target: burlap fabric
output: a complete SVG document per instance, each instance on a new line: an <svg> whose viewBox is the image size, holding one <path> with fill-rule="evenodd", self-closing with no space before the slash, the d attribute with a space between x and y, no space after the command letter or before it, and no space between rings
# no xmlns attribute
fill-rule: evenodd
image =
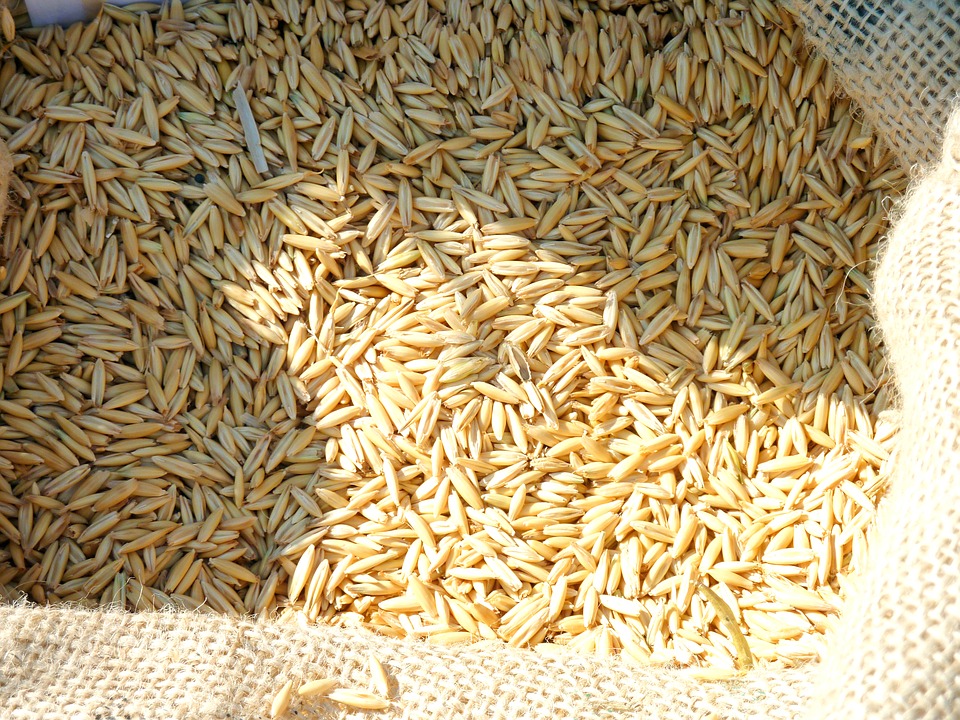
<svg viewBox="0 0 960 720"><path fill-rule="evenodd" d="M955 0L787 0L800 17L810 43L834 65L844 90L859 103L864 117L892 147L905 165L931 162L938 158L943 129L954 97L960 87L960 68L957 63L957 50L960 45L960 8Z"/></svg>
<svg viewBox="0 0 960 720"><path fill-rule="evenodd" d="M960 110L948 125L940 164L915 187L887 244L876 278L876 306L899 391L902 417L895 482L883 506L872 551L872 569L863 579L863 586L848 604L843 623L825 663L825 682L815 718L943 718L960 716L960 506L958 459L960 455L960 238Z"/></svg>
<svg viewBox="0 0 960 720"><path fill-rule="evenodd" d="M392 708L372 714L350 713L330 702L293 705L300 718L377 717L385 720L538 719L594 720L635 717L683 720L714 718L793 718L803 698L811 693L808 671L761 671L735 683L700 683L682 671L640 667L625 660L604 662L584 657L546 658L531 651L511 650L495 644L456 649L374 637L364 632L330 628L300 629L264 623L238 622L212 615L138 614L10 608L0 613L0 716L5 718L190 719L255 719L266 716L270 699L286 678L305 679L326 676L342 677L344 685L369 687L369 652L376 652L391 678Z"/></svg>
<svg viewBox="0 0 960 720"><path fill-rule="evenodd" d="M375 717L392 718L662 718L666 719L747 718L944 718L960 716L960 462L960 112L943 140L941 121L957 88L958 14L949 2L797 1L815 46L835 64L841 84L864 105L864 114L910 165L943 156L915 185L886 246L876 282L877 311L902 400L900 444L891 494L883 503L868 573L861 579L823 663L790 670L759 669L734 682L705 683L678 669L641 667L624 659L607 660L570 656L559 658L492 645L450 648L378 638L358 631L234 621L210 615L147 615L22 607L0 607L0 716L21 719L265 718L270 697L286 678L298 680L335 674L348 683L367 683L367 656L375 651L391 675L393 706ZM322 702L293 705L295 716L310 718L367 716Z"/></svg>

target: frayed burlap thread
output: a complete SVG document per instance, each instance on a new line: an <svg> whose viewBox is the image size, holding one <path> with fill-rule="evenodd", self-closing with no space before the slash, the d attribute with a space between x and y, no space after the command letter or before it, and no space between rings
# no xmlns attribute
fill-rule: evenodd
<svg viewBox="0 0 960 720"><path fill-rule="evenodd" d="M904 165L933 162L938 157L946 115L960 87L960 66L957 61L960 44L960 10L955 0L789 0L800 18L810 44L835 67L842 89L860 105L864 118L889 144Z"/></svg>
<svg viewBox="0 0 960 720"><path fill-rule="evenodd" d="M882 506L867 573L849 604L827 654L817 702L809 716L818 720L930 720L960 716L960 539L960 111L949 124L940 161L910 193L886 245L876 279L875 304L901 401L901 424L892 490Z"/></svg>
<svg viewBox="0 0 960 720"><path fill-rule="evenodd" d="M642 667L624 660L608 660L572 655L557 658L491 644L454 648L377 637L365 631L238 621L216 615L162 613L142 614L50 608L0 608L0 716L20 720L114 719L143 720L253 720L266 717L270 699L287 679L300 682L321 677L337 677L341 685L370 691L369 654L376 653L390 677L392 707L365 715L328 701L294 701L292 717L315 719L365 717L387 720L608 720L627 717L669 720L766 718L793 719L812 688L807 669L758 671L736 682L701 682L682 670Z"/></svg>

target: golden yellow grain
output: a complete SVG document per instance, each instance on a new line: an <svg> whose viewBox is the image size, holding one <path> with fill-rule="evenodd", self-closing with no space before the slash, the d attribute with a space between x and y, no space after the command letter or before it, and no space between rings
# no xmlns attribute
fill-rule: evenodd
<svg viewBox="0 0 960 720"><path fill-rule="evenodd" d="M371 676L371 680L375 690L381 697L389 697L389 680L385 669L380 661L372 654L369 659Z"/></svg>
<svg viewBox="0 0 960 720"><path fill-rule="evenodd" d="M207 606L228 614L283 612L313 622L359 620L392 635L449 643L481 639L717 667L722 675L745 663L744 637L758 659L807 659L825 624L802 616L835 612L837 579L864 556L865 528L883 488L892 439L886 371L867 301L886 200L905 180L887 152L859 127L849 101L833 95L826 63L806 57L796 25L759 0L731 13L713 3L673 19L689 48L660 47L635 8L557 10L555 3L449 7L427 16L377 5L358 22L329 2L300 25L298 3L180 7L153 19L108 7L109 36L81 29L14 40L0 98L15 164L0 282L0 353L7 391L1 404L0 490L17 500L15 517L0 515L1 545L16 566L2 588L46 601L121 602L134 609ZM298 688L305 697L335 692L352 707L386 706L389 687L385 670L371 657L372 696L315 680ZM298 43L299 32L321 32L324 42ZM72 102L49 96L51 80ZM260 53L245 67L236 53Z"/></svg>
<svg viewBox="0 0 960 720"><path fill-rule="evenodd" d="M270 705L269 712L270 718L280 718L286 713L290 705L292 696L293 680L288 680L281 688L272 699Z"/></svg>
<svg viewBox="0 0 960 720"><path fill-rule="evenodd" d="M339 688L327 693L326 697L333 701L350 707L367 710L381 710L391 706L389 701L373 693L353 689Z"/></svg>
<svg viewBox="0 0 960 720"><path fill-rule="evenodd" d="M338 684L336 679L328 678L310 680L299 686L297 693L303 697L315 697L320 695L324 695L335 688Z"/></svg>

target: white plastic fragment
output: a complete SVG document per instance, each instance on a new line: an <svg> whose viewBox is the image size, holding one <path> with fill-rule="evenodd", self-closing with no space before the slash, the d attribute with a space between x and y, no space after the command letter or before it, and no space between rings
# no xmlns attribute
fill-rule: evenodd
<svg viewBox="0 0 960 720"><path fill-rule="evenodd" d="M53 24L67 25L80 21L88 21L95 17L103 4L103 0L25 0L32 27L40 27ZM129 5L143 0L111 0L112 4L119 6Z"/></svg>

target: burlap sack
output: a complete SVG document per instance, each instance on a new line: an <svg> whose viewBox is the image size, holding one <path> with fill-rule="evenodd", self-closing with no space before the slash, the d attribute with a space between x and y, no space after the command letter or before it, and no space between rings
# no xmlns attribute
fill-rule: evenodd
<svg viewBox="0 0 960 720"><path fill-rule="evenodd" d="M864 117L889 144L906 166L935 161L939 156L942 133L955 95L960 87L957 50L960 46L960 8L955 0L787 0L800 18L809 41L818 52L833 64L844 90L858 102Z"/></svg>
<svg viewBox="0 0 960 720"><path fill-rule="evenodd" d="M641 667L624 659L607 660L570 656L554 658L494 645L448 648L383 639L355 631L235 621L209 615L147 615L20 607L0 608L0 713L7 718L265 718L270 697L284 681L336 674L347 683L368 681L367 656L374 651L391 674L393 705L378 718L684 718L946 718L960 715L960 492L956 491L960 462L960 362L960 112L943 141L941 121L957 88L958 12L933 0L872 1L796 0L814 45L834 63L845 89L864 106L864 114L909 165L943 157L914 187L887 244L877 279L877 309L902 401L900 445L891 495L884 501L870 563L823 663L786 671L759 669L735 682L705 683L678 669ZM366 716L326 702L293 706L299 718Z"/></svg>

